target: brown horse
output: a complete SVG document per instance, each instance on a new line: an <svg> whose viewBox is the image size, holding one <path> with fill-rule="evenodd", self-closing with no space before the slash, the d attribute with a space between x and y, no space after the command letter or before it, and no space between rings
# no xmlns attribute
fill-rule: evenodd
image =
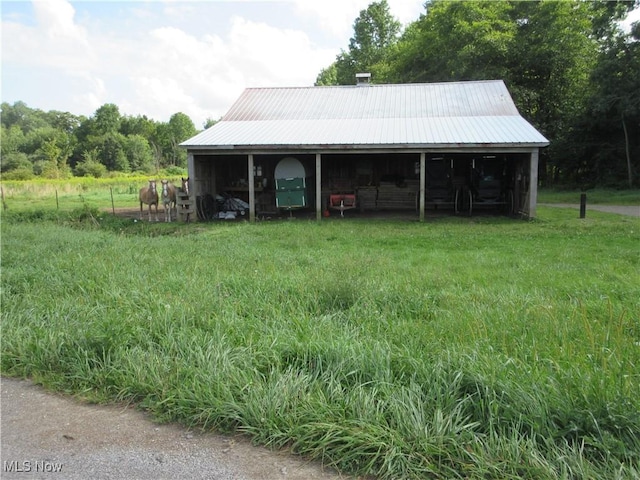
<svg viewBox="0 0 640 480"><path fill-rule="evenodd" d="M159 201L158 193L156 187L156 180L149 180L148 186L141 188L139 192L140 210L140 220L142 220L143 208L143 204L147 204L149 206L148 209L149 221L151 221L151 209L154 204L155 208L156 221L158 221L158 199Z"/></svg>
<svg viewBox="0 0 640 480"><path fill-rule="evenodd" d="M161 180L162 188L162 201L164 209L165 217L165 222L171 222L171 215L172 209L176 208L176 188L167 180Z"/></svg>
<svg viewBox="0 0 640 480"><path fill-rule="evenodd" d="M186 180L183 176L181 179L182 185L181 187L183 192L189 195L189 177L186 178Z"/></svg>

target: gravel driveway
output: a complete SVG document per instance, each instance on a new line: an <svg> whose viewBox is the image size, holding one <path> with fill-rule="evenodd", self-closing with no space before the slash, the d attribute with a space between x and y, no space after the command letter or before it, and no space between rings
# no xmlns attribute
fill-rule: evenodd
<svg viewBox="0 0 640 480"><path fill-rule="evenodd" d="M124 479L154 480L160 479L259 480L324 480L344 478L314 462L309 463L297 457L252 446L246 438L201 433L173 425L155 425L145 414L132 407L82 404L72 398L50 393L26 380L1 378L1 463L0 478L5 479Z"/></svg>

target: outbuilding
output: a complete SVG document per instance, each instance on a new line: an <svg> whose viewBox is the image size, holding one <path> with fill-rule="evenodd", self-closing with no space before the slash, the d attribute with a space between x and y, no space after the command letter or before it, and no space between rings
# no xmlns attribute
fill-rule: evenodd
<svg viewBox="0 0 640 480"><path fill-rule="evenodd" d="M218 123L181 144L187 151L191 191L200 218L213 218L234 209L254 220L256 216L300 210L314 212L317 220L328 214L353 215L366 211L411 212L422 221L430 208L462 214L473 214L482 209L535 218L536 208L539 149L548 145L548 140L520 115L503 81L499 80L418 84L371 84L369 74L360 74L356 86L247 88Z"/></svg>

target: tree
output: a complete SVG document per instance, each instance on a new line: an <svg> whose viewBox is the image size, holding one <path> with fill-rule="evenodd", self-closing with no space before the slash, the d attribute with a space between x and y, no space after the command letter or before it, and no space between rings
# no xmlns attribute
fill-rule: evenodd
<svg viewBox="0 0 640 480"><path fill-rule="evenodd" d="M42 111L29 108L24 102L19 101L11 105L5 102L2 103L2 112L1 119L2 125L8 127L12 125L17 125L26 134L36 129L50 126L47 121Z"/></svg>
<svg viewBox="0 0 640 480"><path fill-rule="evenodd" d="M552 145L541 153L539 176L542 183L558 182L563 169L557 148L564 144L564 137L576 119L582 115L585 103L591 92L589 75L595 64L598 46L593 34L592 14L588 3L579 1L563 2L544 1L515 3L514 14L519 26L511 62L511 91L522 114L548 137Z"/></svg>
<svg viewBox="0 0 640 480"><path fill-rule="evenodd" d="M144 115L139 115L137 116L125 116L121 118L120 127L119 132L126 136L133 135L139 135L148 140L152 139L156 133L157 123Z"/></svg>
<svg viewBox="0 0 640 480"><path fill-rule="evenodd" d="M75 115L68 112L63 112L52 110L53 111L43 112L43 118L46 120L47 124L68 134L73 134L80 124L84 117Z"/></svg>
<svg viewBox="0 0 640 480"><path fill-rule="evenodd" d="M315 86L325 86L338 85L337 74L337 66L335 62L328 67L322 70L316 79Z"/></svg>
<svg viewBox="0 0 640 480"><path fill-rule="evenodd" d="M219 120L214 120L213 118L209 117L205 120L205 121L202 128L207 129L218 123Z"/></svg>
<svg viewBox="0 0 640 480"><path fill-rule="evenodd" d="M452 81L490 79L504 79L508 74L509 54L514 45L517 25L511 17L512 7L511 2L485 2L475 1L459 2L435 1L427 4L427 14L406 29L398 45L399 52L394 63L394 81L417 82Z"/></svg>
<svg viewBox="0 0 640 480"><path fill-rule="evenodd" d="M13 124L7 127L3 124L0 127L0 158L11 153L15 153L20 151L25 141L25 137L19 125Z"/></svg>
<svg viewBox="0 0 640 480"><path fill-rule="evenodd" d="M79 177L90 176L96 178L102 178L107 172L106 167L98 161L98 153L97 148L93 150L84 152L82 161L78 162L74 170L74 174Z"/></svg>
<svg viewBox="0 0 640 480"><path fill-rule="evenodd" d="M125 137L124 150L130 167L132 171L151 173L154 169L154 162L153 153L147 139L141 135L136 134Z"/></svg>
<svg viewBox="0 0 640 480"><path fill-rule="evenodd" d="M186 166L186 151L178 146L180 143L195 135L197 131L191 119L184 113L178 112L171 116L170 121L166 124L161 124L158 128L158 137L159 143L165 156L169 161L169 165L184 167Z"/></svg>
<svg viewBox="0 0 640 480"><path fill-rule="evenodd" d="M316 85L332 85L336 84L349 85L355 83L355 73L370 72L374 81L382 83L387 80L393 44L397 42L401 27L400 23L391 15L387 0L382 0L370 4L367 9L362 10L354 22L354 34L349 43L349 48L347 52L343 51L336 57L336 61L321 72L316 81Z"/></svg>
<svg viewBox="0 0 640 480"><path fill-rule="evenodd" d="M42 157L44 161L42 172L42 176L53 179L62 178L67 178L71 175L71 171L67 162L69 151L60 147L57 143L55 138L52 138L44 143L39 150L42 152Z"/></svg>
<svg viewBox="0 0 640 480"><path fill-rule="evenodd" d="M125 146L126 140L124 136L117 132L101 135L95 144L98 152L98 160L110 171L115 171L128 172L131 170L128 159L125 152Z"/></svg>
<svg viewBox="0 0 640 480"><path fill-rule="evenodd" d="M13 151L5 154L3 153L0 159L0 170L3 174L3 177L7 178L5 174L17 170L28 170L33 174L33 164L25 153L17 151Z"/></svg>
<svg viewBox="0 0 640 480"><path fill-rule="evenodd" d="M105 104L96 110L94 117L93 130L92 134L97 135L102 135L118 133L120 129L121 121L120 113L118 107L114 104Z"/></svg>
<svg viewBox="0 0 640 480"><path fill-rule="evenodd" d="M640 74L640 23L636 23L629 34L615 33L608 37L598 59L598 63L591 76L591 80L595 87L584 114L581 131L572 131L571 141L576 142L581 141L587 144L596 144L600 148L584 151L581 158L585 160L584 168L591 178L598 178L615 184L618 178L626 178L626 185L631 188L634 184L634 169L640 168Z"/></svg>
<svg viewBox="0 0 640 480"><path fill-rule="evenodd" d="M361 11L359 16L354 23L354 35L350 40L349 48L350 52L358 62L365 64L373 64L381 60L384 55L384 50L395 42L400 31L400 23L391 15L388 4L386 0L383 0L370 4L366 10Z"/></svg>

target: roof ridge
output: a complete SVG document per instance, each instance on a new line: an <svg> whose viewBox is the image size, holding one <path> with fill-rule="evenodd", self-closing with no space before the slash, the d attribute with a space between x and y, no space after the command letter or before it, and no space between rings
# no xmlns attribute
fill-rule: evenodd
<svg viewBox="0 0 640 480"><path fill-rule="evenodd" d="M384 87L423 86L427 85L431 86L446 85L462 85L486 83L496 83L500 82L504 83L504 79L486 79L484 80L456 81L428 82L398 83L383 83L377 84L375 83L367 84L365 88L378 87ZM243 90L289 90L320 89L325 89L358 88L363 88L362 85L351 84L347 85L328 85L294 86L254 87L247 87Z"/></svg>

